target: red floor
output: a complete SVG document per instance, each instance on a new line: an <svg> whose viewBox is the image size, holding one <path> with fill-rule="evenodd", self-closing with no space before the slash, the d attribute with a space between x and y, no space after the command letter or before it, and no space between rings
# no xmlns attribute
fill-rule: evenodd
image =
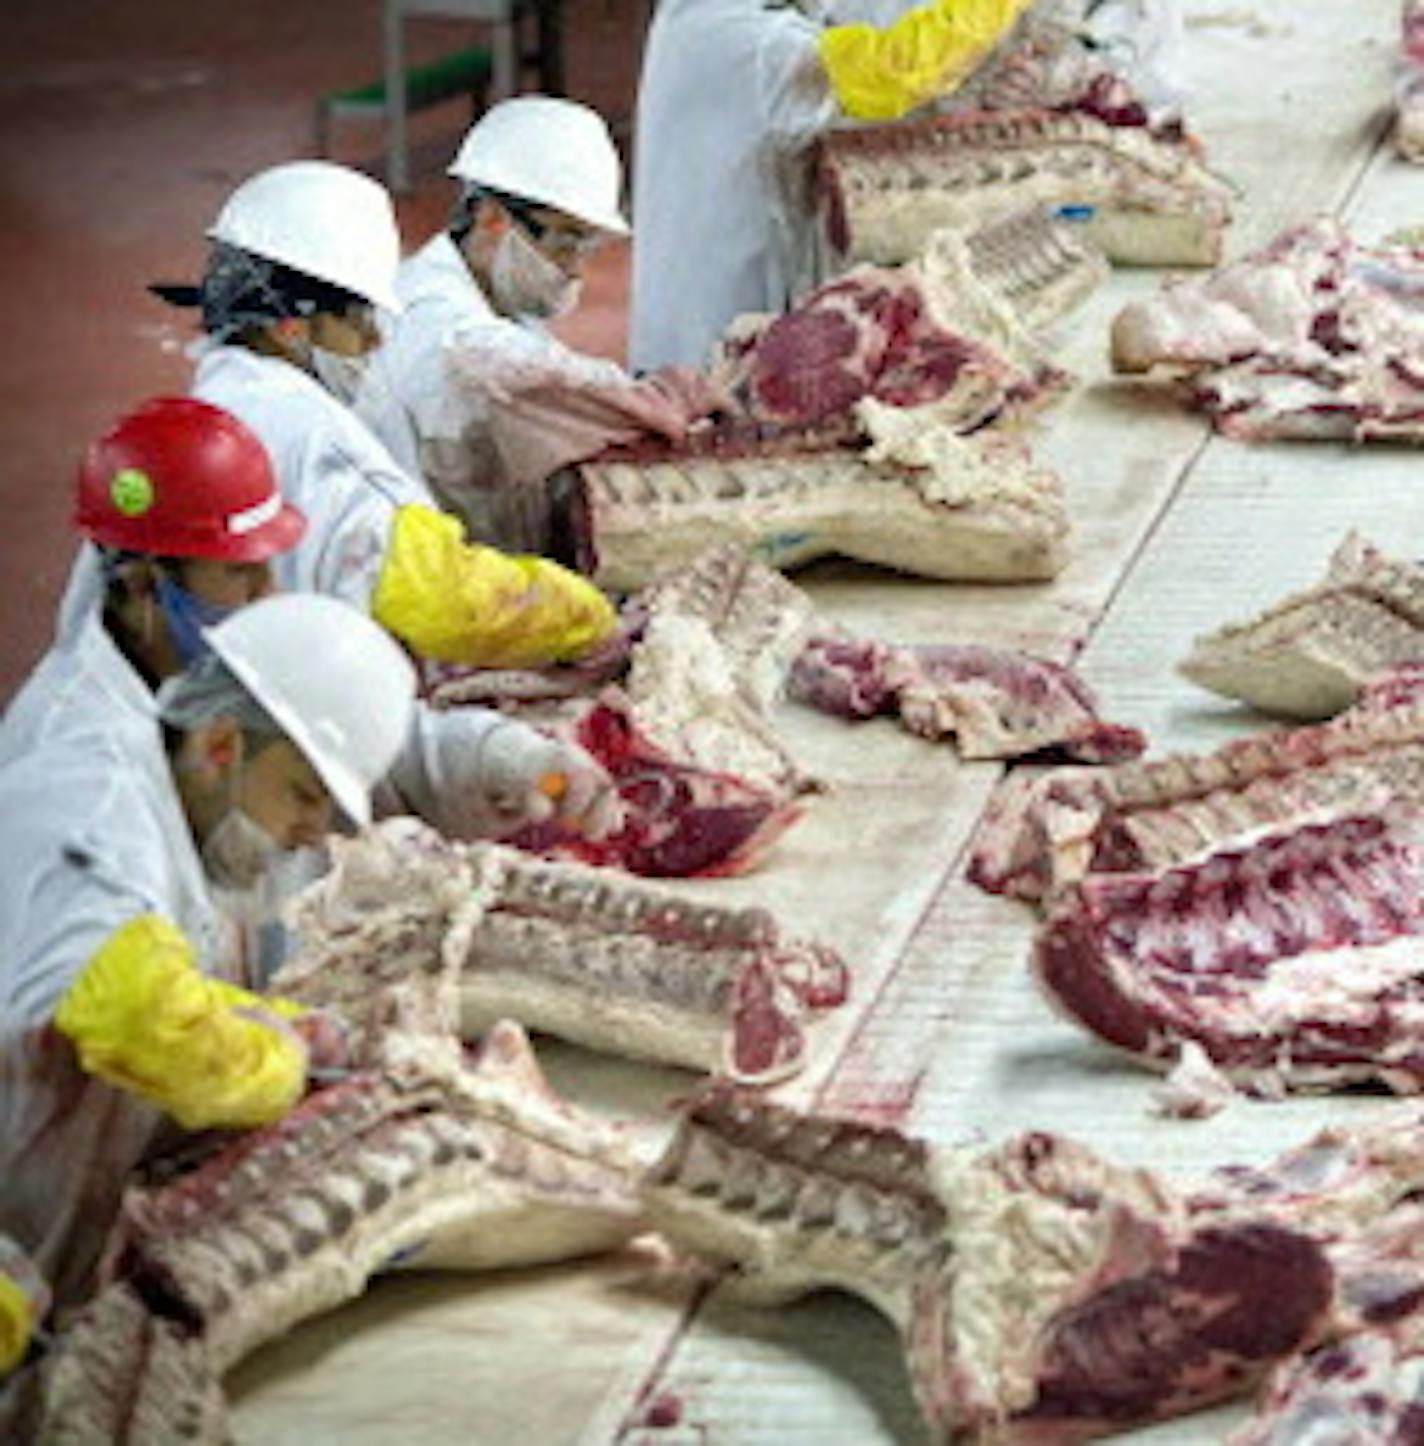
<svg viewBox="0 0 1424 1446"><path fill-rule="evenodd" d="M281 160L312 154L316 97L372 78L379 69L380 0L247 0L230 8L165 0L49 0L9 7L0 108L0 272L3 282L0 370L0 516L7 517L0 549L4 626L0 631L0 702L7 701L51 637L55 604L75 545L67 521L75 467L86 443L114 417L148 396L186 389L188 321L147 295L146 282L196 277L206 252L202 234L226 195L246 174ZM597 107L626 135L647 0L565 0L567 92ZM407 244L416 245L441 223L450 194L442 169L469 120L469 110L454 101L416 116L412 126L417 187L398 207ZM582 309L565 326L566 337L587 349L622 357L627 255L621 247L596 257ZM380 126L349 122L337 126L333 158L379 172ZM424 19L407 27L416 60L470 43L468 26Z"/></svg>

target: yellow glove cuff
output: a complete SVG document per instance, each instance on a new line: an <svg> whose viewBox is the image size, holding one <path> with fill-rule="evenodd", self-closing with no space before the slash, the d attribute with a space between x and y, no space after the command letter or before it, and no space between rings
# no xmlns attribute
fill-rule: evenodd
<svg viewBox="0 0 1424 1446"><path fill-rule="evenodd" d="M170 921L146 914L119 928L97 952L62 1000L55 1019L57 1028L72 1041L84 1070L142 1097L172 1115L184 1128L253 1127L280 1118L301 1096L305 1083L305 1052L298 1041L259 1018L243 1017L244 1008L282 1014L289 1008L199 973L190 942Z"/></svg>
<svg viewBox="0 0 1424 1446"><path fill-rule="evenodd" d="M847 114L860 119L893 120L960 85L1015 22L1030 0L936 0L911 11L885 30L862 24L830 27L820 35L820 56L840 106Z"/></svg>
<svg viewBox="0 0 1424 1446"><path fill-rule="evenodd" d="M546 559L507 555L493 548L466 543L461 522L451 516L417 504L400 508L393 523L384 568L371 602L374 618L421 655L439 661L491 667L530 667L577 658L616 630L617 616L609 600L588 580Z"/></svg>
<svg viewBox="0 0 1424 1446"><path fill-rule="evenodd" d="M37 1322L34 1302L22 1287L7 1275L0 1273L0 1376L9 1373L24 1359Z"/></svg>

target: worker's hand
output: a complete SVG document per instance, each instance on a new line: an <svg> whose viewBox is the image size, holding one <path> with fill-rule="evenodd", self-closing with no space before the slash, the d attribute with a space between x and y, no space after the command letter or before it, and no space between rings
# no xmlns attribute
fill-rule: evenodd
<svg viewBox="0 0 1424 1446"><path fill-rule="evenodd" d="M727 388L702 371L686 367L667 367L652 373L645 379L647 384L657 389L683 417L685 427L714 413L726 413L736 409L736 402Z"/></svg>
<svg viewBox="0 0 1424 1446"><path fill-rule="evenodd" d="M486 800L507 833L525 824L552 819L592 839L602 838L622 824L622 808L612 781L598 762L578 745L557 740L512 719L494 728L482 743L477 772Z"/></svg>

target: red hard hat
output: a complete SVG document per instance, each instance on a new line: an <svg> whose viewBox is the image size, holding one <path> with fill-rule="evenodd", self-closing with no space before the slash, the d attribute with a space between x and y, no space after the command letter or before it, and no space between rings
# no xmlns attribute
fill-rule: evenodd
<svg viewBox="0 0 1424 1446"><path fill-rule="evenodd" d="M294 546L305 531L306 516L282 498L269 457L256 435L233 414L194 398L158 398L127 415L90 447L80 467L75 523L94 543L152 555L244 562L261 562Z"/></svg>

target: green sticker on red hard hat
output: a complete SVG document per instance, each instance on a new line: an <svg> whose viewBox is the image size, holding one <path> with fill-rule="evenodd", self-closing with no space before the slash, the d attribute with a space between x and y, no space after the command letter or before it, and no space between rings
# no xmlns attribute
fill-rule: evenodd
<svg viewBox="0 0 1424 1446"><path fill-rule="evenodd" d="M116 509L125 516L132 517L141 516L152 507L155 495L153 484L147 473L135 468L124 468L115 475L110 485L110 494Z"/></svg>

